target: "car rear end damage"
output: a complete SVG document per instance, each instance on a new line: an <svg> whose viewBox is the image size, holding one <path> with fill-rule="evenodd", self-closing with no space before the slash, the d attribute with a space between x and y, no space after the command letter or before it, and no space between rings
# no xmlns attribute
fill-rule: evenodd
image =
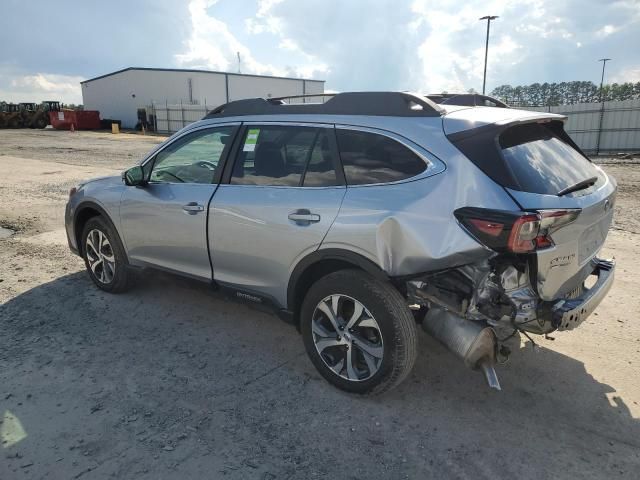
<svg viewBox="0 0 640 480"><path fill-rule="evenodd" d="M526 336L576 328L593 312L613 285L615 263L595 257L603 245L612 220L616 188L615 181L587 159L565 133L560 116L503 109L480 108L453 111L450 119L444 117L443 124L450 140L470 161L507 192L517 206L508 210L465 206L454 211L459 227L493 254L488 258L465 265L407 278L406 285L408 301L426 311L422 324L424 329L443 343L469 366L483 371L490 386L500 388L493 366L499 357L509 354L502 341L521 331Z"/></svg>

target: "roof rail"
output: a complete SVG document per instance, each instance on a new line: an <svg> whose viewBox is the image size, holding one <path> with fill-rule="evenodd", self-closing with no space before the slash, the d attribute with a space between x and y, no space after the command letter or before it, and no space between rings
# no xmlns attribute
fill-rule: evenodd
<svg viewBox="0 0 640 480"><path fill-rule="evenodd" d="M339 94L337 93L320 93L316 94L309 94L295 95L276 97L270 97L266 99L268 101L272 103L279 104L281 105L286 104L285 100L296 99L316 98L321 97L333 97Z"/></svg>
<svg viewBox="0 0 640 480"><path fill-rule="evenodd" d="M438 104L443 104L463 106L488 106L500 108L510 108L507 104L493 97L476 93L452 94L445 93L441 94L431 94L427 95L427 98Z"/></svg>
<svg viewBox="0 0 640 480"><path fill-rule="evenodd" d="M430 99L425 97L403 92L347 92L335 94L310 94L302 96L282 97L269 99L257 98L233 101L218 107L207 114L204 119L237 116L284 114L315 114L348 115L390 116L411 117L434 117L442 115L445 111ZM331 96L325 103L306 103L286 104L283 99Z"/></svg>

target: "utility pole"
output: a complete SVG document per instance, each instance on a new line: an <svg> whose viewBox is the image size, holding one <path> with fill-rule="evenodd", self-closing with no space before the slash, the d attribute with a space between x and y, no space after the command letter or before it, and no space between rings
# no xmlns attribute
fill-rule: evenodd
<svg viewBox="0 0 640 480"><path fill-rule="evenodd" d="M596 145L596 155L599 155L600 151L600 146L602 130L604 114L604 98L603 85L605 72L606 62L612 60L609 58L603 58L598 60L599 62L603 62L600 89L599 95L601 104L599 122L599 126Z"/></svg>
<svg viewBox="0 0 640 480"><path fill-rule="evenodd" d="M238 66L238 74L241 74L241 59L240 52L237 52Z"/></svg>
<svg viewBox="0 0 640 480"><path fill-rule="evenodd" d="M485 51L484 69L483 80L482 94L485 95L486 79L487 64L488 52L489 39L490 27L490 22L496 19L500 16L484 16L478 20L487 20L486 40Z"/></svg>
<svg viewBox="0 0 640 480"><path fill-rule="evenodd" d="M609 58L603 58L598 60L599 62L603 62L602 68L602 72L600 88L600 101L602 104L603 100L603 86L604 76L605 72L606 62L612 60Z"/></svg>

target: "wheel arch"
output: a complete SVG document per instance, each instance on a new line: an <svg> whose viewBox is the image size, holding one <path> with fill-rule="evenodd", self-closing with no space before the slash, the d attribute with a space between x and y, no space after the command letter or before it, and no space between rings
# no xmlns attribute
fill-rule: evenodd
<svg viewBox="0 0 640 480"><path fill-rule="evenodd" d="M113 230L118 237L120 237L119 232L111 218L105 209L95 202L89 201L85 201L78 205L75 210L73 223L74 227L74 233L79 253L83 256L83 248L81 236L85 225L90 219L98 216L103 218ZM128 262L126 247L124 252ZM119 238L121 244L123 239Z"/></svg>
<svg viewBox="0 0 640 480"><path fill-rule="evenodd" d="M298 262L289 279L287 290L287 308L293 315L294 322L299 326L299 314L305 294L316 280L330 273L346 269L357 269L362 270L381 280L390 281L388 274L372 261L357 253L347 250L330 248L316 251L308 255Z"/></svg>

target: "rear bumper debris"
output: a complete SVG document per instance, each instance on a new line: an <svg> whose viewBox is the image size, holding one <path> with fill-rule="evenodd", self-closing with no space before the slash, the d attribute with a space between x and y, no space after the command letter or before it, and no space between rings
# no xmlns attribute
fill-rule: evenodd
<svg viewBox="0 0 640 480"><path fill-rule="evenodd" d="M590 316L608 293L614 281L615 262L607 260L598 260L592 275L596 275L598 278L595 284L589 289L585 289L583 294L577 298L567 299L563 299L552 303L551 307L542 305L541 309L546 311L546 314L551 316L551 321L556 328L561 331L574 329Z"/></svg>

